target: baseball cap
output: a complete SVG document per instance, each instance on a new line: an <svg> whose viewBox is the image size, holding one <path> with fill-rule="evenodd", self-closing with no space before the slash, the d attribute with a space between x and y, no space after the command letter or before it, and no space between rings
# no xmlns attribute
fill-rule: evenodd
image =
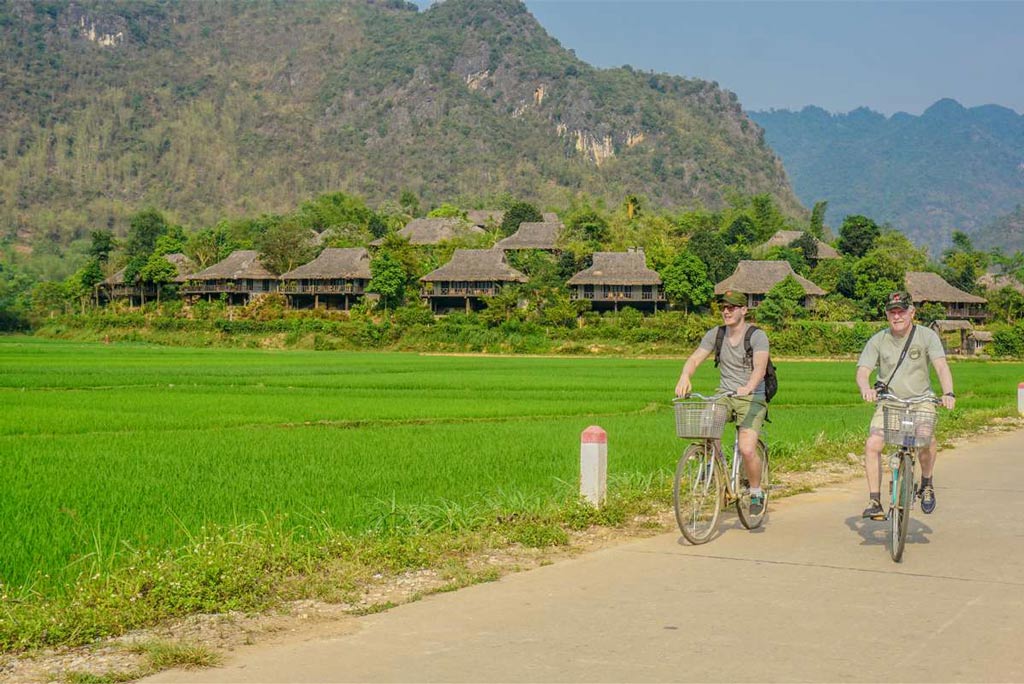
<svg viewBox="0 0 1024 684"><path fill-rule="evenodd" d="M718 302L721 304L725 304L735 306L747 306L747 296L742 293L730 290L718 295Z"/></svg>
<svg viewBox="0 0 1024 684"><path fill-rule="evenodd" d="M908 292L902 291L898 291L890 294L886 297L885 308L886 311L897 309L907 309L914 305Z"/></svg>

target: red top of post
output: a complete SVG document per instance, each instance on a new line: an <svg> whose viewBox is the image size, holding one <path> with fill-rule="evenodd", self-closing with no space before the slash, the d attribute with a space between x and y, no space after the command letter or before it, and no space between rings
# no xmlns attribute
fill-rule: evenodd
<svg viewBox="0 0 1024 684"><path fill-rule="evenodd" d="M581 435L581 443L602 444L607 444L607 432L599 426L593 425L586 428Z"/></svg>

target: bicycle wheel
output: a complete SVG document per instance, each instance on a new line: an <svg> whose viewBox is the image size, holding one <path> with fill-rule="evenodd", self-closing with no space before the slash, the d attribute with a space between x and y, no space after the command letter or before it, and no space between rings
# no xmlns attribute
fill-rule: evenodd
<svg viewBox="0 0 1024 684"><path fill-rule="evenodd" d="M724 482L719 465L711 447L708 443L692 443L684 451L677 465L674 483L673 496L676 519L683 536L692 544L701 544L709 540L717 526L723 494Z"/></svg>
<svg viewBox="0 0 1024 684"><path fill-rule="evenodd" d="M909 452L903 451L900 457L898 472L894 473L893 504L890 513L891 537L891 557L896 562L900 562L903 554L910 520L910 513L914 496L914 480L913 463Z"/></svg>
<svg viewBox="0 0 1024 684"><path fill-rule="evenodd" d="M758 440L756 453L761 465L761 488L765 496L764 507L759 515L753 515L750 511L750 501L749 480L746 474L746 468L741 456L741 461L738 475L736 509L741 523L747 529L755 529L762 524L767 513L770 484L770 470L767 449L763 441Z"/></svg>

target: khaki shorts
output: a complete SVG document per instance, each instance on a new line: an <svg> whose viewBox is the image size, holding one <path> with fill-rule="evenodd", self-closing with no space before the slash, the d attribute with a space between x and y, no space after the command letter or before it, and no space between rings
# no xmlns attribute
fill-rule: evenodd
<svg viewBox="0 0 1024 684"><path fill-rule="evenodd" d="M877 434L882 435L884 432L884 408L887 407L899 409L904 407L899 403L882 401L878 403L869 427L869 434ZM936 405L929 403L921 403L913 406L912 410L932 413L936 413Z"/></svg>
<svg viewBox="0 0 1024 684"><path fill-rule="evenodd" d="M739 428L750 429L760 434L767 412L767 405L759 394L750 398L744 397L725 397L718 400L730 407L730 421L734 417Z"/></svg>

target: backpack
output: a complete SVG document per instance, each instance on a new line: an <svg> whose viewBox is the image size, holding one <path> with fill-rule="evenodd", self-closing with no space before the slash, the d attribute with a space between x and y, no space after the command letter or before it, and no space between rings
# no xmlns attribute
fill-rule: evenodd
<svg viewBox="0 0 1024 684"><path fill-rule="evenodd" d="M769 357L763 379L765 390L765 399L769 403L777 392L778 386L776 368ZM744 345L748 364L753 368L753 351L751 343L751 337L759 328L754 325L749 325L744 336ZM718 327L714 350L715 354L714 363L715 367L719 367L721 350L726 333L726 326L722 325Z"/></svg>

